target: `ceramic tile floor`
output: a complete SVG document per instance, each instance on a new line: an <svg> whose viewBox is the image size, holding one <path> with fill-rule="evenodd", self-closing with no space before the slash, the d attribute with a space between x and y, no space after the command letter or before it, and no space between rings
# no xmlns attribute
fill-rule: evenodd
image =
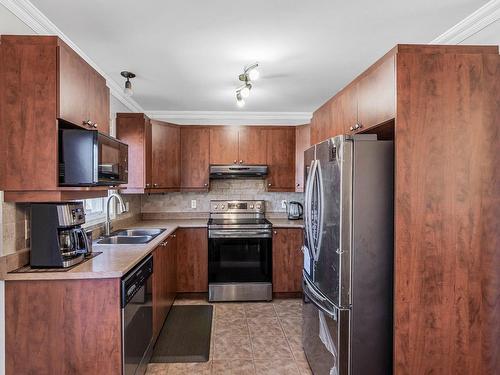
<svg viewBox="0 0 500 375"><path fill-rule="evenodd" d="M302 301L298 299L284 299L266 303L214 303L214 312L210 358L209 362L201 363L149 364L147 375L155 375L202 374L275 375L288 374L293 375L312 374L310 370L301 345L301 337ZM184 299L176 300L175 304L207 304L207 300L201 299Z"/></svg>

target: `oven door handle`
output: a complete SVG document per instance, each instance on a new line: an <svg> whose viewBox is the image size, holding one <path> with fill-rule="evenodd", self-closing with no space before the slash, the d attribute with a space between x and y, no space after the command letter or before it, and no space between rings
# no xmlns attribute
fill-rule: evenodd
<svg viewBox="0 0 500 375"><path fill-rule="evenodd" d="M209 238L272 238L272 230L209 230Z"/></svg>

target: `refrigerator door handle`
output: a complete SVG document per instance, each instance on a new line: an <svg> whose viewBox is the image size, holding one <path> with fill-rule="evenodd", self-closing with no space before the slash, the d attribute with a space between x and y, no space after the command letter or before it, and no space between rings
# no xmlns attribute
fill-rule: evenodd
<svg viewBox="0 0 500 375"><path fill-rule="evenodd" d="M324 188L322 175L321 170L320 162L318 159L316 171L318 178L319 195L318 200L318 211L319 209L318 218L318 237L317 248L315 252L315 260L318 261L321 249L322 241L323 237L324 221Z"/></svg>
<svg viewBox="0 0 500 375"><path fill-rule="evenodd" d="M308 283L305 278L303 279L304 293L315 307L316 307L330 318L336 320L337 320L336 314L331 311L330 311L319 302L318 303L318 299L320 299L320 301L327 301L323 297L319 296L315 291L308 286Z"/></svg>
<svg viewBox="0 0 500 375"><path fill-rule="evenodd" d="M313 253L314 258L314 247L312 235L311 214L311 202L312 184L315 172L316 160L312 160L310 170L306 183L305 202L305 232L308 242Z"/></svg>

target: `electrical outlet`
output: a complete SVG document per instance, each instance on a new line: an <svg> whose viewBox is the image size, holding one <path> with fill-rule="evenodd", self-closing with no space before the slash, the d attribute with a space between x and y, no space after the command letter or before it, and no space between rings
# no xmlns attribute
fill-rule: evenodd
<svg viewBox="0 0 500 375"><path fill-rule="evenodd" d="M194 199L192 200L191 201L191 207L192 209L196 209L197 205L197 201Z"/></svg>
<svg viewBox="0 0 500 375"><path fill-rule="evenodd" d="M282 200L281 203L281 207L285 209L287 208L287 202L286 200Z"/></svg>

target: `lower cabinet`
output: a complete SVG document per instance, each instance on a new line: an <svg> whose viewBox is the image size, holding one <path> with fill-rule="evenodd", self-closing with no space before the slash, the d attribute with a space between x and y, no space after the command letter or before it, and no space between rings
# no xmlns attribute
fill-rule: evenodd
<svg viewBox="0 0 500 375"><path fill-rule="evenodd" d="M177 248L176 233L170 235L154 250L153 257L153 272L152 283L153 305L153 337L156 338L160 332L169 311L175 298L177 286L176 285L176 252Z"/></svg>
<svg viewBox="0 0 500 375"><path fill-rule="evenodd" d="M302 279L303 257L301 247L303 244L303 230L299 228L284 228L273 230L273 293L281 293L302 292Z"/></svg>
<svg viewBox="0 0 500 375"><path fill-rule="evenodd" d="M207 228L181 228L176 231L177 235L177 292L208 292L208 241Z"/></svg>

